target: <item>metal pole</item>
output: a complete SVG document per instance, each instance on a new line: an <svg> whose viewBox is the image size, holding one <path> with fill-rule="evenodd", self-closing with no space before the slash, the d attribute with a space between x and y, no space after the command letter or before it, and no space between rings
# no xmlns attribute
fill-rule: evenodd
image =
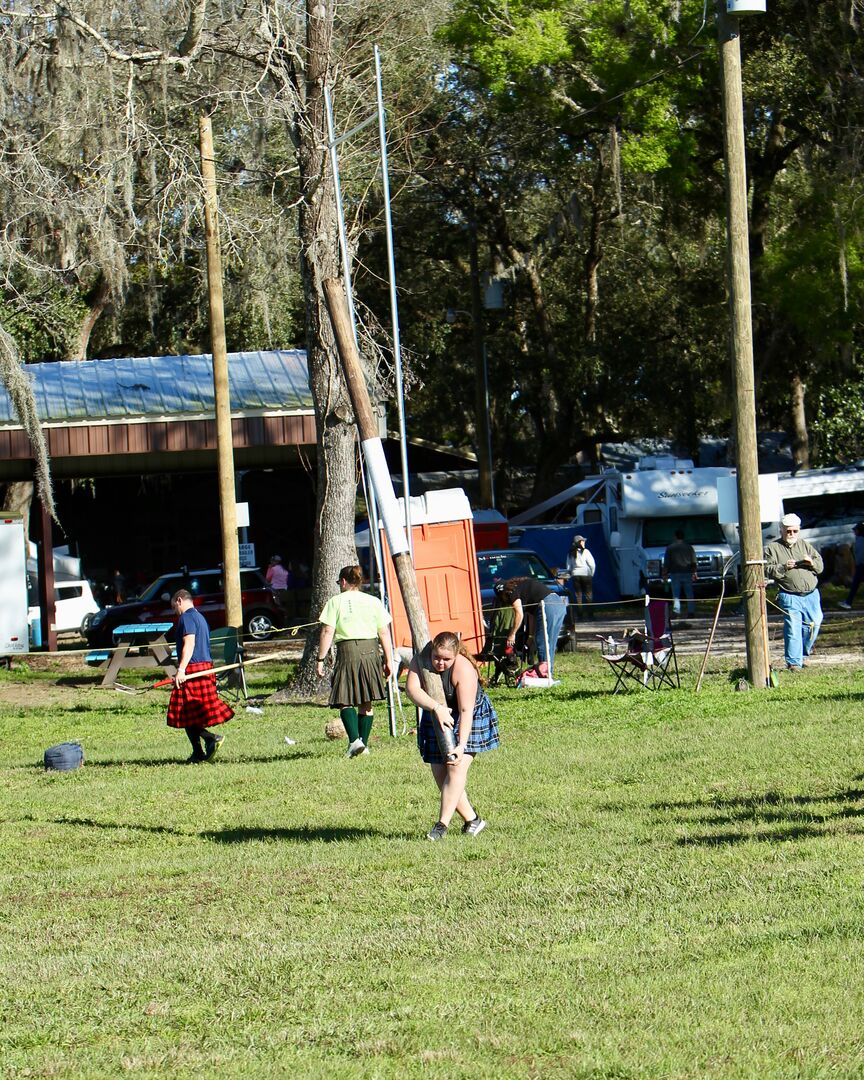
<svg viewBox="0 0 864 1080"><path fill-rule="evenodd" d="M204 182L205 226L211 343L213 366L219 490L223 557L223 574L226 608L226 625L240 629L243 620L241 599L231 415L224 314L221 256L218 222L218 208L211 118L203 115L199 120L202 175Z"/></svg>
<svg viewBox="0 0 864 1080"><path fill-rule="evenodd" d="M738 18L727 14L725 0L717 0L727 198L728 281L731 324L731 343L737 459L737 480L748 674L753 687L763 688L769 685L769 670L765 644L766 610L758 474L750 280L748 214L740 47Z"/></svg>
<svg viewBox="0 0 864 1080"><path fill-rule="evenodd" d="M383 564L383 556L380 533L378 525L377 503L370 481L367 477L361 448L360 458L361 480L368 511L368 523L370 547L370 582L374 584L374 572L377 568L379 597L389 612L390 606L386 586ZM388 724L391 737L396 737L396 701L398 694L398 661L396 670L392 672L388 680ZM391 634L391 644L395 656L395 647Z"/></svg>
<svg viewBox="0 0 864 1080"><path fill-rule="evenodd" d="M495 510L495 493L492 448L491 417L489 399L488 364L487 344L484 336L483 345L483 391L485 415L487 419L486 425L487 453L487 459L489 463L489 485L490 507Z"/></svg>
<svg viewBox="0 0 864 1080"><path fill-rule="evenodd" d="M324 94L328 139L328 150L333 178L343 279L353 339L359 353L359 345L354 304L351 269L343 207L337 149L338 141L336 137L332 105L329 89L325 84ZM370 542L370 579L374 553L380 575L382 600L386 600L386 588L378 546L380 542L377 527L377 509L374 491L363 476L363 485L369 520ZM391 686L388 690L388 701L389 723L391 735L395 735L395 715L393 703L393 691Z"/></svg>
<svg viewBox="0 0 864 1080"><path fill-rule="evenodd" d="M475 417L480 506L494 508L494 495L492 485L491 434L488 406L488 386L485 375L486 363L486 350L483 323L483 309L480 285L478 233L476 223L471 223L470 271L471 314L474 359Z"/></svg>
<svg viewBox="0 0 864 1080"><path fill-rule="evenodd" d="M395 265L390 198L387 145L379 47L375 44L374 49L379 140L382 171L382 188L385 218L393 348L396 382L401 465L403 484L404 516L410 554L414 555L410 507L410 490L408 468L403 376L398 311L398 303L395 279Z"/></svg>

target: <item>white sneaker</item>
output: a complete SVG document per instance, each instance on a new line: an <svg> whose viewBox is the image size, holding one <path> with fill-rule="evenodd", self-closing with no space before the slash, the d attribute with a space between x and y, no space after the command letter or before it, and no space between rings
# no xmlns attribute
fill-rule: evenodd
<svg viewBox="0 0 864 1080"><path fill-rule="evenodd" d="M838 608L845 610L851 610L851 604L844 600L837 603Z"/></svg>
<svg viewBox="0 0 864 1080"><path fill-rule="evenodd" d="M353 758L362 754L366 748L361 738L359 738L350 743L346 756L349 758Z"/></svg>

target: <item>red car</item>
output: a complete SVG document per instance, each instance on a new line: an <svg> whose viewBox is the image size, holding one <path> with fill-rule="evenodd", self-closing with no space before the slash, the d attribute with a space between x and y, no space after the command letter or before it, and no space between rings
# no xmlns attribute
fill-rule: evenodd
<svg viewBox="0 0 864 1080"><path fill-rule="evenodd" d="M182 587L191 593L195 606L205 618L212 629L224 627L226 623L224 588L221 568L191 571L180 571L163 575L146 588L137 599L105 608L95 613L84 633L90 648L107 648L113 644L113 633L117 626L137 623L176 622L176 615L170 605L171 596ZM244 636L266 641L276 629L284 626L284 618L269 587L258 569L240 569Z"/></svg>

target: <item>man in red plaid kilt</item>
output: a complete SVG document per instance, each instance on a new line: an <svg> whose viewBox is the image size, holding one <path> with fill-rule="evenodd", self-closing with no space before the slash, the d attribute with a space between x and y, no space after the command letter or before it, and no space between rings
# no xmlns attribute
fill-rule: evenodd
<svg viewBox="0 0 864 1080"><path fill-rule="evenodd" d="M168 707L167 724L172 727L185 729L192 747L189 764L212 761L225 737L208 730L233 718L233 710L217 696L215 674L189 678L194 673L212 669L209 628L205 619L195 608L190 593L182 588L173 595L172 604L178 616L175 634L178 668Z"/></svg>

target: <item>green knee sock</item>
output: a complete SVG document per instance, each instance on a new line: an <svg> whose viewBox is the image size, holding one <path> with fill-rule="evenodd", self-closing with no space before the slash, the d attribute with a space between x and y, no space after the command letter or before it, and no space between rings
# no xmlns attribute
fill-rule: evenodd
<svg viewBox="0 0 864 1080"><path fill-rule="evenodd" d="M373 713L359 715L359 723L360 737L365 744L368 745L369 738L373 724Z"/></svg>
<svg viewBox="0 0 864 1080"><path fill-rule="evenodd" d="M346 707L340 710L340 716L350 742L354 742L360 737L358 723L358 716L357 709L353 707Z"/></svg>

